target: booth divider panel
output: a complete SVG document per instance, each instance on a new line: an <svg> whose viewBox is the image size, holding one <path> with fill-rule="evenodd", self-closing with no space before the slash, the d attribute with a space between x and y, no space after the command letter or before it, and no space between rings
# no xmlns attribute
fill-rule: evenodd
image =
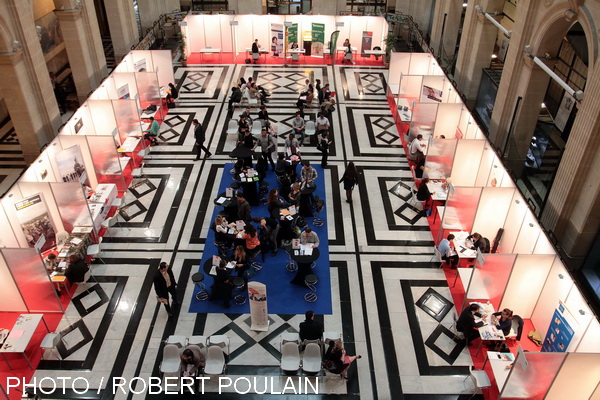
<svg viewBox="0 0 600 400"><path fill-rule="evenodd" d="M594 392L600 381L600 354L569 353L566 358L548 392L545 400L555 400L574 399L573 395L576 393L578 398L585 399L591 399Z"/></svg>
<svg viewBox="0 0 600 400"><path fill-rule="evenodd" d="M160 91L157 74L153 72L136 72L135 75L137 85L139 93L140 105L142 109L146 109L149 105L155 105L158 111L154 117L156 120L162 120L163 111L161 106L162 102L160 96Z"/></svg>
<svg viewBox="0 0 600 400"><path fill-rule="evenodd" d="M479 155L483 153L486 142L485 140L457 140L456 149L452 165L452 184L459 186L475 186L481 158ZM449 139L441 139L445 141Z"/></svg>
<svg viewBox="0 0 600 400"><path fill-rule="evenodd" d="M513 252L519 254L532 254L537 243L539 237L542 232L537 222L535 217L529 209L527 209L525 215Z"/></svg>
<svg viewBox="0 0 600 400"><path fill-rule="evenodd" d="M36 177L36 181L41 182L56 182L57 180L50 159L50 151L44 151L38 158L31 169L35 171Z"/></svg>
<svg viewBox="0 0 600 400"><path fill-rule="evenodd" d="M234 20L234 16L230 15L219 15L219 26L221 38L221 42L220 47L223 52L230 53L234 52L234 49L232 41L232 30L230 22Z"/></svg>
<svg viewBox="0 0 600 400"><path fill-rule="evenodd" d="M138 110L137 101L131 99L129 100L113 100L113 107L115 114L119 139L121 144L130 136L142 136L142 130L140 116Z"/></svg>
<svg viewBox="0 0 600 400"><path fill-rule="evenodd" d="M86 101L75 113L69 120L65 126L69 129L66 131L63 129L60 134L69 134L76 135L74 134L85 135L95 135L96 132L92 116L89 108Z"/></svg>
<svg viewBox="0 0 600 400"><path fill-rule="evenodd" d="M426 159L424 174L427 177L431 179L447 179L451 174L453 161L454 161L457 142L456 140L446 139L433 139L429 141Z"/></svg>
<svg viewBox="0 0 600 400"><path fill-rule="evenodd" d="M409 72L410 75L429 75L431 62L432 57L430 53L411 53Z"/></svg>
<svg viewBox="0 0 600 400"><path fill-rule="evenodd" d="M513 269L501 303L502 308L508 308L514 311L514 315L518 315L523 318L530 319L550 272L556 256L552 255L527 255L519 254L515 262Z"/></svg>
<svg viewBox="0 0 600 400"><path fill-rule="evenodd" d="M55 246L55 234L65 230L58 205L55 200L52 190L49 182L17 182L24 199L41 193L42 198L40 204L33 205L22 209L19 213L26 213L27 217L23 217L19 219L21 223L26 223L30 219L31 223L39 226L47 224L43 220L43 214L47 212L56 230L52 236L46 233L46 239L47 245L54 241ZM33 210L37 210L39 206L40 213ZM30 210L29 214L26 210ZM42 230L41 226L39 229Z"/></svg>
<svg viewBox="0 0 600 400"><path fill-rule="evenodd" d="M413 108L412 115L411 130L414 130L414 136L422 134L425 140L432 136L436 122L436 119L438 107L438 103L416 103Z"/></svg>
<svg viewBox="0 0 600 400"><path fill-rule="evenodd" d="M482 188L458 187L454 187L454 194L450 193L447 200L444 214L442 220L442 228L440 231L440 236L437 240L438 244L442 237L446 237L448 232L453 231L465 231L472 234L473 224L478 203L482 192Z"/></svg>
<svg viewBox="0 0 600 400"><path fill-rule="evenodd" d="M15 204L24 198L18 185L13 185L10 189L0 201L15 235L20 247L29 247L28 241L26 238L18 218Z"/></svg>
<svg viewBox="0 0 600 400"><path fill-rule="evenodd" d="M92 227L93 225L91 217L85 196L81 186L78 182L61 182L59 183L50 183L54 198L60 212L61 218L65 231L72 232L74 226Z"/></svg>
<svg viewBox="0 0 600 400"><path fill-rule="evenodd" d="M90 111L95 128L96 135L111 135L117 130L117 123L111 100L87 100L87 104Z"/></svg>
<svg viewBox="0 0 600 400"><path fill-rule="evenodd" d="M499 229L505 227L506 217L509 210L515 189L510 188L487 187L482 189L482 194L478 205L473 226L473 232L478 232L484 237L489 239L491 245Z"/></svg>
<svg viewBox="0 0 600 400"><path fill-rule="evenodd" d="M12 276L6 260L4 259L3 254L0 257L0 304L2 304L2 312L26 312L27 308L16 284ZM0 249L1 253L4 249Z"/></svg>
<svg viewBox="0 0 600 400"><path fill-rule="evenodd" d="M112 79L113 78L115 90L115 95L109 99L116 100L121 99L125 100L130 99L139 99L139 90L135 74L132 72L128 72L126 73L115 73L111 74Z"/></svg>
<svg viewBox="0 0 600 400"><path fill-rule="evenodd" d="M595 317L584 298L579 290L573 290L578 286L574 286L568 295L564 304L567 310L564 314L570 322L574 332L572 339L566 350L567 352L571 352L575 350L585 335L587 329L591 322Z"/></svg>
<svg viewBox="0 0 600 400"><path fill-rule="evenodd" d="M138 72L155 71L155 66L153 63L152 55L152 51L148 50L134 50L129 53L133 64L130 66L129 71Z"/></svg>
<svg viewBox="0 0 600 400"><path fill-rule="evenodd" d="M57 296L54 286L51 282L42 259L36 249L30 248L14 248L10 249L6 248L1 250L3 256L15 282L24 300L26 308L30 312L64 312L62 305Z"/></svg>
<svg viewBox="0 0 600 400"><path fill-rule="evenodd" d="M473 270L473 276L466 294L467 302L476 300L481 301L489 301L493 306L496 311L499 311L501 302L517 255L485 254L483 267L478 262Z"/></svg>
<svg viewBox="0 0 600 400"><path fill-rule="evenodd" d="M410 62L410 53L406 53L394 52L392 51L390 55L390 63L388 71L388 81L391 88L395 87L399 89L401 83L402 76L407 75L409 70ZM397 91L392 94L398 94Z"/></svg>
<svg viewBox="0 0 600 400"><path fill-rule="evenodd" d="M575 347L575 352L580 353L600 353L600 340L597 338L600 338L600 322L596 319L592 319L583 337L576 348Z"/></svg>
<svg viewBox="0 0 600 400"><path fill-rule="evenodd" d="M3 206L0 206L0 225L2 228L0 231L0 247L19 247L19 243L15 234L12 226L4 210Z"/></svg>
<svg viewBox="0 0 600 400"><path fill-rule="evenodd" d="M513 253L525 216L528 210L527 205L518 191L515 190L513 197L511 201L511 205L507 214L502 238L499 244L499 252L504 253Z"/></svg>
<svg viewBox="0 0 600 400"><path fill-rule="evenodd" d="M539 400L544 399L566 356L566 353L541 353L529 352L524 354L527 361L525 364L518 359L524 355L519 354L507 379L500 395L499 399L506 400L520 399Z"/></svg>
<svg viewBox="0 0 600 400"><path fill-rule="evenodd" d="M412 103L414 101L418 101L421 95L423 76L407 75L402 75L400 82L399 91L397 93L399 97L403 97L408 98L409 103Z"/></svg>
<svg viewBox="0 0 600 400"><path fill-rule="evenodd" d="M122 171L114 140L111 136L96 136L92 137L88 137L88 141L94 164L99 183L113 183L117 185L118 190L124 190L124 179L122 175ZM135 152L127 154L133 157L136 157L137 148Z"/></svg>
<svg viewBox="0 0 600 400"><path fill-rule="evenodd" d="M94 169L94 162L88 144L86 136L82 136L66 135L68 136L58 135L63 147L66 151L74 146L79 146L83 160L78 160L78 162L82 164L85 169L89 182L88 186L95 188L98 183L96 172ZM63 180L60 172L58 181Z"/></svg>
<svg viewBox="0 0 600 400"><path fill-rule="evenodd" d="M565 301L574 284L569 274L560 259L556 256L549 274L539 295L535 307L532 312L531 319L537 331L544 337L550 324L554 311L558 306L560 301Z"/></svg>
<svg viewBox="0 0 600 400"><path fill-rule="evenodd" d="M220 48L222 49L222 42L220 22L220 18L216 16L206 16L204 19L204 27L205 47Z"/></svg>
<svg viewBox="0 0 600 400"><path fill-rule="evenodd" d="M452 103L439 103L436 118L434 130L434 136L438 137L443 134L448 139L456 138L456 132L459 124L461 113L463 112L462 108L463 108L462 104Z"/></svg>

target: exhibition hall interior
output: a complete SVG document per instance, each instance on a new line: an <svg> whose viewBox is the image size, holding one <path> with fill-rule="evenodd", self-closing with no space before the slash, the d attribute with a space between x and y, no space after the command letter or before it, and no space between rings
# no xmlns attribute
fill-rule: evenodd
<svg viewBox="0 0 600 400"><path fill-rule="evenodd" d="M600 4L594 1L440 0L33 0L0 2L0 277L0 399L156 399L170 397L218 399L403 399L407 400L526 399L600 399L600 250L599 229L600 101L592 94L600 89L600 70L597 66Z"/></svg>

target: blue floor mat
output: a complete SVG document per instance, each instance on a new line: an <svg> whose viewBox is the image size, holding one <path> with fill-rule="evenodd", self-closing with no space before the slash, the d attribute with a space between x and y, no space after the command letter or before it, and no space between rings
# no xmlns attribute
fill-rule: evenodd
<svg viewBox="0 0 600 400"><path fill-rule="evenodd" d="M269 314L304 314L309 308L317 314L332 314L331 287L328 244L327 215L327 204L318 216L326 223L320 227L314 227L312 217L306 218L309 227L318 234L320 241L319 251L320 255L313 273L318 277L317 290L317 302L309 303L304 300L304 295L309 292L309 288L289 283L297 273L287 271L285 267L289 260L287 252L280 248L276 256L271 256L270 251L265 256L265 263L259 255L258 261L264 266L250 281L259 281L267 286L268 310ZM195 298L199 288L195 287L189 313L249 313L249 304L237 305L231 300L231 308L225 308L220 301L199 301ZM218 253L214 243L214 232L211 228L206 239L205 250L198 266L192 272L204 272L201 267L205 261ZM317 164L312 166L318 171L317 188L314 194L325 200L324 170ZM223 193L232 181L230 171L232 164L226 164L218 193ZM251 213L253 217L269 216L266 204L252 207ZM274 172L269 171L266 180L269 184L269 188L279 188ZM205 274L204 284L209 291L214 281L212 276ZM221 207L216 205L211 221L214 220Z"/></svg>

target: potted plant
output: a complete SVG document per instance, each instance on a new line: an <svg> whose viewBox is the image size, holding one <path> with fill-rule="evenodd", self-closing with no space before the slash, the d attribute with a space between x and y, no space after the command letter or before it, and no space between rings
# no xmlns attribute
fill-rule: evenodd
<svg viewBox="0 0 600 400"><path fill-rule="evenodd" d="M179 50L181 54L181 58L180 58L182 65L186 66L187 64L187 57L185 52L186 44L186 37L184 33L179 31L178 36L178 50Z"/></svg>
<svg viewBox="0 0 600 400"><path fill-rule="evenodd" d="M392 51L398 38L394 33L389 33L385 39L384 38L385 47L386 45L385 52L386 50L385 61L387 64L388 62L389 64L391 51Z"/></svg>

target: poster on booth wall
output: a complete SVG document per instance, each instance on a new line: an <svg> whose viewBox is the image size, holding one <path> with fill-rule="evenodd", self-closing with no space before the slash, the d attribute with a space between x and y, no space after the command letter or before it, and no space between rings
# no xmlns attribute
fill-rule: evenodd
<svg viewBox="0 0 600 400"><path fill-rule="evenodd" d="M29 247L34 248L42 236L45 238L45 242L41 247L40 252L44 252L56 246L56 229L43 198L42 194L35 194L15 203L16 214L26 239Z"/></svg>
<svg viewBox="0 0 600 400"><path fill-rule="evenodd" d="M134 63L134 71L137 72L146 72L147 68L146 62L145 58L143 58Z"/></svg>
<svg viewBox="0 0 600 400"><path fill-rule="evenodd" d="M362 34L361 49L361 57L370 57L370 55L365 54L364 51L367 50L371 50L372 44L372 40L373 32L365 31L364 30Z"/></svg>
<svg viewBox="0 0 600 400"><path fill-rule="evenodd" d="M282 24L271 24L271 51L275 57L279 57L283 53L284 39L284 28Z"/></svg>
<svg viewBox="0 0 600 400"><path fill-rule="evenodd" d="M312 23L312 37L311 52L311 56L323 57L324 51L325 29L325 25L321 23Z"/></svg>
<svg viewBox="0 0 600 400"><path fill-rule="evenodd" d="M267 331L269 326L269 321L267 307L267 300L266 285L259 282L248 282L248 291L251 319L251 325L250 329L256 331Z"/></svg>
<svg viewBox="0 0 600 400"><path fill-rule="evenodd" d="M61 179L65 182L79 181L81 183L87 186L91 186L85 167L81 150L79 145L75 145L56 154L55 158L59 173Z"/></svg>
<svg viewBox="0 0 600 400"><path fill-rule="evenodd" d="M119 99L128 99L130 98L130 94L128 84L126 84L118 88L117 89L117 95Z"/></svg>
<svg viewBox="0 0 600 400"><path fill-rule="evenodd" d="M286 29L286 42L287 48L288 50L292 49L299 48L298 41L298 25L296 22Z"/></svg>
<svg viewBox="0 0 600 400"><path fill-rule="evenodd" d="M565 352L569 345L574 335L574 331L567 319L565 315L567 311L563 303L560 303L555 311L542 346L542 352Z"/></svg>
<svg viewBox="0 0 600 400"><path fill-rule="evenodd" d="M437 89L424 85L423 84L422 89L421 102L429 102L433 101L438 102L442 102L442 97L443 93L442 90Z"/></svg>

